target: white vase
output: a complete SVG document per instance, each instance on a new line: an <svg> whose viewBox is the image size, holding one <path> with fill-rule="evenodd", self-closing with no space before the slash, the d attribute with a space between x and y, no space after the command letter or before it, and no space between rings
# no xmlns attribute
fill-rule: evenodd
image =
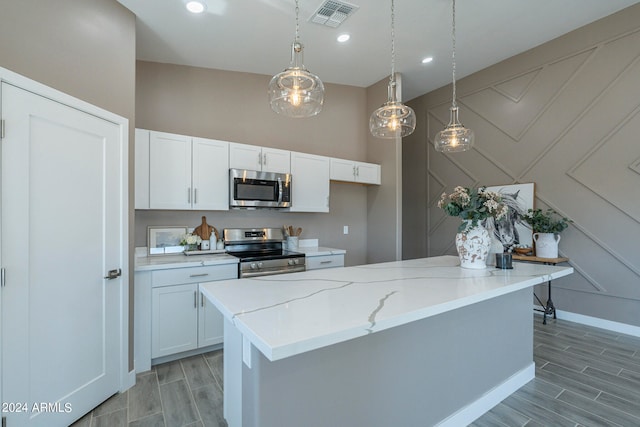
<svg viewBox="0 0 640 427"><path fill-rule="evenodd" d="M461 267L471 269L482 269L486 268L486 263L491 245L491 237L486 229L480 225L473 227L466 226L465 231L456 234L456 246L458 253Z"/></svg>
<svg viewBox="0 0 640 427"><path fill-rule="evenodd" d="M536 256L542 258L558 258L558 244L561 238L559 235L552 233L533 233L533 240L535 241L536 249Z"/></svg>

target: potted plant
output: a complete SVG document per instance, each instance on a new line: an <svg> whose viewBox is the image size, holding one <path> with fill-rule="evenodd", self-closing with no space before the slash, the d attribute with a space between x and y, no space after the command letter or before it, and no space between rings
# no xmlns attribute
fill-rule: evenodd
<svg viewBox="0 0 640 427"><path fill-rule="evenodd" d="M560 233L567 228L572 221L568 217L563 217L554 210L549 208L544 211L541 209L529 209L527 213L523 216L523 220L530 226L533 232L533 239L536 245L536 256L543 258L558 258L558 244L560 240Z"/></svg>
<svg viewBox="0 0 640 427"><path fill-rule="evenodd" d="M456 246L462 267L476 269L486 268L486 262L491 244L491 236L482 224L488 218L502 218L507 214L508 208L502 201L500 194L492 191L487 191L485 187L474 189L457 186L451 194L443 193L438 203L438 207L451 216L460 217L462 221L458 228L458 232L456 236Z"/></svg>

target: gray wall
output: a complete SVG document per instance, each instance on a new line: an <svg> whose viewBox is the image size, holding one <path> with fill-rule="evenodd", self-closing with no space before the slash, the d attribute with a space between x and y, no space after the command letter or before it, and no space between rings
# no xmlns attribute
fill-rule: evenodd
<svg viewBox="0 0 640 427"><path fill-rule="evenodd" d="M370 90L347 86L326 84L325 103L323 110L318 116L306 119L291 119L277 115L269 108L266 91L270 76L139 61L137 65L136 106L136 127L154 130L244 143L363 161L367 161L368 145L368 119L367 100ZM364 264L367 260L368 243L367 206L367 187L358 184L332 183L329 214L275 212L271 211L190 212L186 211L137 211L135 245L146 246L146 230L148 225L185 225L193 227L199 225L201 216L207 216L208 223L219 229L242 226L266 226L281 227L284 223L304 227L302 238L318 238L321 245L346 249L347 255L345 261L347 265ZM350 235L342 235L344 224L349 226Z"/></svg>
<svg viewBox="0 0 640 427"><path fill-rule="evenodd" d="M640 144L640 8L638 4L531 50L511 58L459 81L458 91L462 122L476 132L476 147L470 152L446 155L434 152L433 137L447 124L451 87L445 87L411 101L421 120L420 131L405 140L403 148L404 242L405 258L455 253L453 241L458 219L446 217L436 206L439 195L457 185L470 186L535 182L535 207L550 207L573 219L576 223L563 233L559 253L570 258L576 274L554 282L554 301L557 309L640 326L640 252L636 246L640 235Z"/></svg>
<svg viewBox="0 0 640 427"><path fill-rule="evenodd" d="M3 1L0 7L0 66L127 118L130 124L135 123L135 18L133 14L114 0L59 0L53 1L24 0L20 1ZM133 224L133 181L130 185L130 224ZM133 145L130 145L129 176L133 176ZM132 369L133 344L130 340L130 368ZM133 244L133 226L130 230L130 243ZM133 266L133 249L130 253L130 265ZM134 326L130 315L130 330ZM133 129L129 138L133 141ZM134 279L131 273L130 282Z"/></svg>
<svg viewBox="0 0 640 427"><path fill-rule="evenodd" d="M385 139L375 138L368 132L368 147L367 158L369 162L381 164L382 176L382 186L369 186L367 194L368 214L367 219L369 229L367 263L373 263L400 260L402 255L401 241L402 219L400 214L402 207L402 182L401 178L402 164L402 139ZM389 79L385 78L367 89L367 109L369 113L365 119L368 129L369 115L387 101L388 94L387 90ZM398 86L398 93L401 93L401 76L396 73L396 79Z"/></svg>

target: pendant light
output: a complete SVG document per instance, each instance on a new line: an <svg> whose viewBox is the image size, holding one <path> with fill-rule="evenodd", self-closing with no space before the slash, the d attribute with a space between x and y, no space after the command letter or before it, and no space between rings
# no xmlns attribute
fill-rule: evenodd
<svg viewBox="0 0 640 427"><path fill-rule="evenodd" d="M295 39L292 45L290 66L272 78L269 84L268 93L271 107L276 113L295 118L303 118L315 116L321 111L324 99L324 87L322 81L315 75L305 69L303 62L303 46L299 39L299 9L298 0L295 0L295 6L296 22Z"/></svg>
<svg viewBox="0 0 640 427"><path fill-rule="evenodd" d="M395 38L394 23L395 17L394 0L391 0L391 73L388 88L388 101L372 113L369 123L370 132L374 136L380 138L389 138L404 137L410 135L415 130L416 122L416 117L412 108L401 103L397 98L397 86L395 78Z"/></svg>
<svg viewBox="0 0 640 427"><path fill-rule="evenodd" d="M474 142L474 133L472 130L465 128L463 124L459 122L458 113L458 107L456 101L456 87L455 72L456 68L455 55L456 40L455 33L455 0L452 0L453 7L452 29L452 43L453 47L452 52L452 85L453 89L452 104L450 111L450 120L445 129L439 132L436 137L434 143L436 151L443 152L461 152L470 150Z"/></svg>

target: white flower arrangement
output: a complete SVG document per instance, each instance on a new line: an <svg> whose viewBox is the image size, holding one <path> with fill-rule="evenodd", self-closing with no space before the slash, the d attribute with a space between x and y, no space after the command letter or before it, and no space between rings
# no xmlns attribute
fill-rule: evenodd
<svg viewBox="0 0 640 427"><path fill-rule="evenodd" d="M192 233L188 233L183 236L183 237L180 243L180 245L184 246L189 245L189 246L201 244L202 240L200 236L191 234Z"/></svg>

